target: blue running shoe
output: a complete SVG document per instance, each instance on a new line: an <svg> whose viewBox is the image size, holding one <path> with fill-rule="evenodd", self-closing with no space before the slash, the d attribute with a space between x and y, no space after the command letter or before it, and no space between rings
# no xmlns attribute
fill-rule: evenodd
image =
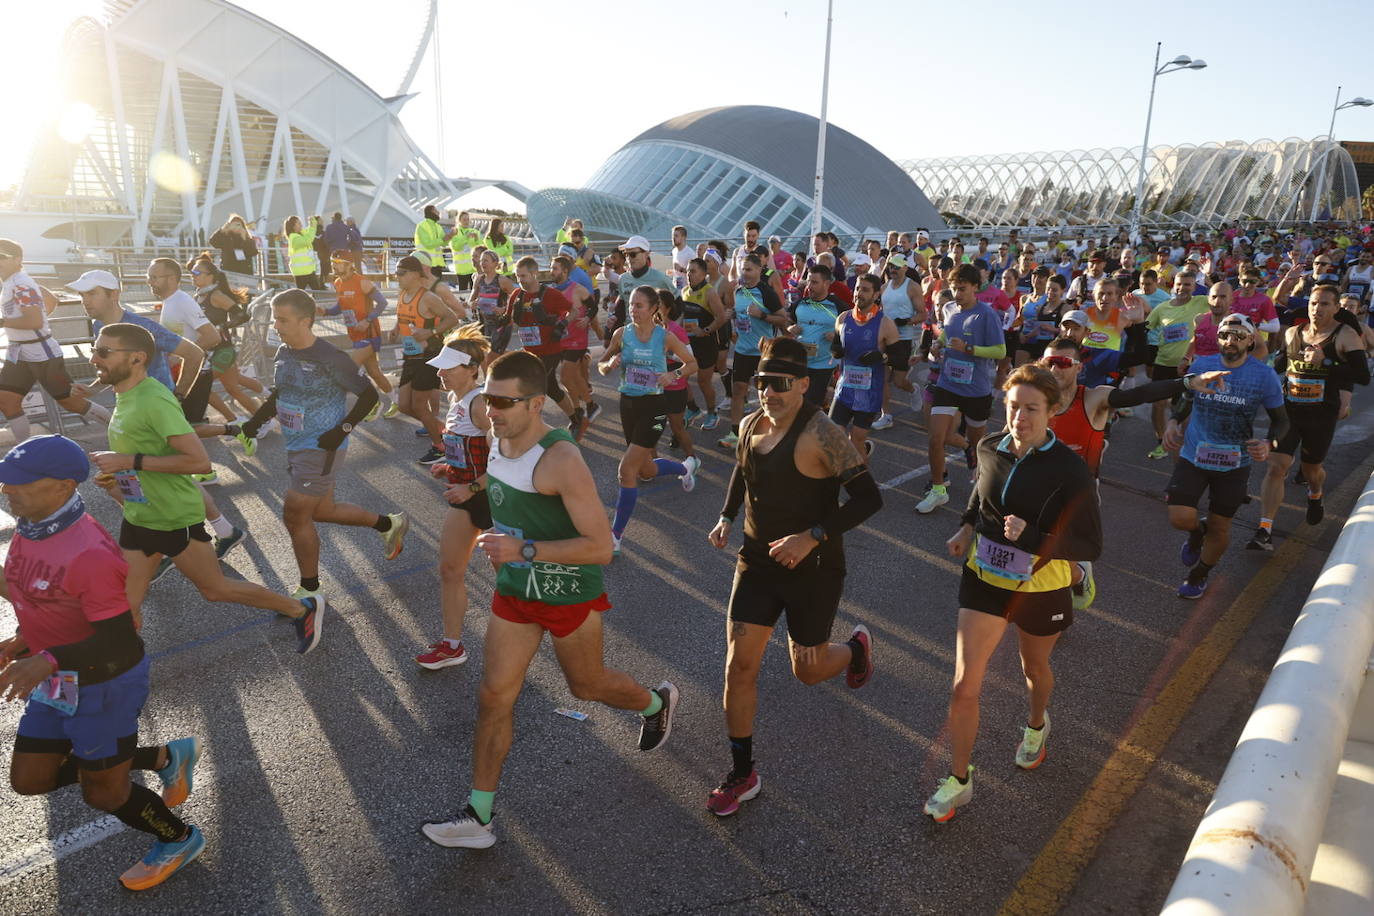
<svg viewBox="0 0 1374 916"><path fill-rule="evenodd" d="M157 841L143 859L121 875L119 880L127 889L137 891L145 890L160 884L181 868L193 861L202 853L205 847L205 838L198 828L191 826L187 838L179 842L169 842Z"/></svg>
<svg viewBox="0 0 1374 916"><path fill-rule="evenodd" d="M1202 547L1207 528L1205 520L1199 522L1198 528L1190 532L1180 552L1180 560L1183 565L1189 567L1195 566L1200 560Z"/></svg>
<svg viewBox="0 0 1374 916"><path fill-rule="evenodd" d="M298 644L298 654L307 654L317 646L322 634L322 626L326 603L325 597L317 593L313 596L301 599L300 603L305 607L306 613L294 620Z"/></svg>
<svg viewBox="0 0 1374 916"><path fill-rule="evenodd" d="M1204 579L1197 584L1187 580L1179 587L1177 594L1181 598L1192 600L1199 599L1206 591L1208 584L1208 580Z"/></svg>
<svg viewBox="0 0 1374 916"><path fill-rule="evenodd" d="M688 407L685 412L684 420L684 424L690 425L696 417L700 416L702 412L699 408Z"/></svg>
<svg viewBox="0 0 1374 916"><path fill-rule="evenodd" d="M176 807L185 801L193 789L194 769L198 762L201 751L201 744L198 738L188 737L173 741L168 744L169 757L167 765L156 772L163 785L162 796L164 803L169 807Z"/></svg>

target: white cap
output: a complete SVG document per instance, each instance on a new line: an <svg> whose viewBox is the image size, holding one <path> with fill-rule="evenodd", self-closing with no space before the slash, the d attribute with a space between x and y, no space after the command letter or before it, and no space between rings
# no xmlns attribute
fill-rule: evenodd
<svg viewBox="0 0 1374 916"><path fill-rule="evenodd" d="M1255 328L1249 317L1241 313L1231 313L1224 317L1218 325L1218 330L1238 327L1242 330L1251 335L1255 335Z"/></svg>
<svg viewBox="0 0 1374 916"><path fill-rule="evenodd" d="M85 292L97 288L119 291L121 287L120 281L109 271L96 269L87 271L74 281L68 284L68 288L78 292Z"/></svg>
<svg viewBox="0 0 1374 916"><path fill-rule="evenodd" d="M651 246L647 239L641 235L636 235L631 237L620 247L625 250L631 250L638 249L647 252L651 252Z"/></svg>
<svg viewBox="0 0 1374 916"><path fill-rule="evenodd" d="M467 353L449 346L444 346L434 357L426 361L426 364L438 370L445 370L468 365L472 363L472 357Z"/></svg>
<svg viewBox="0 0 1374 916"><path fill-rule="evenodd" d="M872 266L872 260L868 255L860 253L854 256L851 261L851 266Z"/></svg>
<svg viewBox="0 0 1374 916"><path fill-rule="evenodd" d="M1089 327L1090 321L1089 317L1085 311L1076 309L1068 312L1063 315L1060 320L1060 325L1071 321L1083 327Z"/></svg>
<svg viewBox="0 0 1374 916"><path fill-rule="evenodd" d="M916 236L919 239L930 239L929 232L923 229L917 231Z"/></svg>

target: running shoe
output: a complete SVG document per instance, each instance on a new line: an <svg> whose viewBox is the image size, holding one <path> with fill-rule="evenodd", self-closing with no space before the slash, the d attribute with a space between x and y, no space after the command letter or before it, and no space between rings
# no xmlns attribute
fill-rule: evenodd
<svg viewBox="0 0 1374 916"><path fill-rule="evenodd" d="M199 485L218 485L219 483L217 472L213 468L211 472L204 474L195 474L189 475L193 481Z"/></svg>
<svg viewBox="0 0 1374 916"><path fill-rule="evenodd" d="M684 424L690 424L703 413L699 408L691 407L690 406L685 410L684 419Z"/></svg>
<svg viewBox="0 0 1374 916"><path fill-rule="evenodd" d="M681 485L683 490L690 493L694 490L696 483L696 474L700 466L700 460L694 456L689 456L682 462L687 471L680 478Z"/></svg>
<svg viewBox="0 0 1374 916"><path fill-rule="evenodd" d="M621 554L621 549L622 537L612 533L613 557L619 557Z"/></svg>
<svg viewBox="0 0 1374 916"><path fill-rule="evenodd" d="M848 641L853 649L857 645L852 660L846 671L846 685L856 690L866 685L872 678L874 671L874 657L871 633L866 626L860 624L855 626Z"/></svg>
<svg viewBox="0 0 1374 916"><path fill-rule="evenodd" d="M480 822L474 809L469 805L456 817L450 821L424 824L421 829L423 834L436 844L450 848L464 848L483 849L491 847L496 841L491 822L484 824Z"/></svg>
<svg viewBox="0 0 1374 916"><path fill-rule="evenodd" d="M1046 710L1042 728L1037 730L1028 725L1024 727L1022 739L1016 750L1015 757L1015 764L1022 769L1034 769L1043 763L1046 756L1046 745L1050 730L1050 717Z"/></svg>
<svg viewBox="0 0 1374 916"><path fill-rule="evenodd" d="M424 439L430 437L427 430L423 425L414 431L415 437Z"/></svg>
<svg viewBox="0 0 1374 916"><path fill-rule="evenodd" d="M442 668L464 664L468 659L464 645L460 642L457 648L451 648L446 641L442 639L428 647L428 651L416 656L416 661L421 667L431 670L437 670Z"/></svg>
<svg viewBox="0 0 1374 916"><path fill-rule="evenodd" d="M1072 601L1073 610L1083 610L1091 607L1095 599L1096 589L1092 563L1084 561L1076 564L1083 571L1083 579L1071 587Z"/></svg>
<svg viewBox="0 0 1374 916"><path fill-rule="evenodd" d="M145 890L161 884L176 872L199 856L205 848L205 838L198 828L190 826L187 838L178 842L157 841L143 859L121 875L119 880L125 888L135 891Z"/></svg>
<svg viewBox="0 0 1374 916"><path fill-rule="evenodd" d="M301 601L307 598L317 598L321 593L322 589L308 590L300 585L291 596L294 600Z"/></svg>
<svg viewBox="0 0 1374 916"><path fill-rule="evenodd" d="M680 693L674 684L665 680L653 691L662 699L662 705L658 712L650 716L643 716L638 746L640 751L652 751L662 746L670 735L674 716Z"/></svg>
<svg viewBox="0 0 1374 916"><path fill-rule="evenodd" d="M1256 530L1250 541L1246 545L1246 550L1253 550L1272 551L1273 547L1272 532L1267 529L1261 528Z"/></svg>
<svg viewBox="0 0 1374 916"><path fill-rule="evenodd" d="M394 401L389 401L387 406L382 414L383 418L390 419L396 417L400 411L399 404Z"/></svg>
<svg viewBox="0 0 1374 916"><path fill-rule="evenodd" d="M426 466L430 466L444 460L444 452L439 448L431 445L427 452L417 460L419 464Z"/></svg>
<svg viewBox="0 0 1374 916"><path fill-rule="evenodd" d="M894 424L894 420L892 416L886 413L881 413L879 417L872 422L871 430L883 430L891 428Z"/></svg>
<svg viewBox="0 0 1374 916"><path fill-rule="evenodd" d="M1127 407L1121 407L1123 408L1118 408L1116 412L1118 417L1123 418L1130 418L1134 416L1133 408Z"/></svg>
<svg viewBox="0 0 1374 916"><path fill-rule="evenodd" d="M1206 532L1206 521L1200 521L1198 527L1189 533L1180 552L1180 561L1184 566L1193 567L1200 561L1202 547Z"/></svg>
<svg viewBox="0 0 1374 916"><path fill-rule="evenodd" d="M163 556L150 581L150 584L159 581L174 565L172 558Z"/></svg>
<svg viewBox="0 0 1374 916"><path fill-rule="evenodd" d="M950 502L946 486L932 486L928 493L915 507L916 511L921 514L927 514Z"/></svg>
<svg viewBox="0 0 1374 916"><path fill-rule="evenodd" d="M1165 448L1162 443L1158 443L1151 451L1147 453L1146 458L1152 460L1161 460L1168 457L1168 452Z"/></svg>
<svg viewBox="0 0 1374 916"><path fill-rule="evenodd" d="M948 775L941 780L936 790L925 803L923 812L938 823L947 822L955 816L957 808L971 801L973 793L973 765L968 766L966 783L962 784L952 775Z"/></svg>
<svg viewBox="0 0 1374 916"><path fill-rule="evenodd" d="M584 415L576 417L570 418L569 429L573 435L576 442L581 442L591 423L590 419Z"/></svg>
<svg viewBox="0 0 1374 916"><path fill-rule="evenodd" d="M719 415L713 412L705 414L704 418L700 424L700 428L708 431L716 429L720 421Z"/></svg>
<svg viewBox="0 0 1374 916"><path fill-rule="evenodd" d="M233 526L230 534L223 537L214 538L214 550L217 558L222 559L230 550L244 539L245 533L243 530Z"/></svg>
<svg viewBox="0 0 1374 916"><path fill-rule="evenodd" d="M168 764L155 772L163 784L161 795L164 802L168 807L177 807L185 801L193 789L194 769L198 762L201 751L201 744L198 738L188 737L173 741L168 744Z"/></svg>
<svg viewBox="0 0 1374 916"><path fill-rule="evenodd" d="M756 797L761 790L761 780L755 769L751 769L750 773L743 777L735 775L733 771L727 775L721 784L708 795L707 807L710 812L721 817L732 815L738 811L742 803Z"/></svg>
<svg viewBox="0 0 1374 916"><path fill-rule="evenodd" d="M298 639L298 654L306 654L316 648L322 635L322 627L326 601L322 595L317 595L300 600L307 612L293 621Z"/></svg>
<svg viewBox="0 0 1374 916"><path fill-rule="evenodd" d="M248 436L241 431L233 437L243 448L245 457L252 458L255 456L257 448L257 440Z"/></svg>
<svg viewBox="0 0 1374 916"><path fill-rule="evenodd" d="M586 406L586 416L589 423L595 421L602 411L601 407L593 401L590 401Z"/></svg>
<svg viewBox="0 0 1374 916"><path fill-rule="evenodd" d="M382 407L382 401L379 399L377 403L375 403L373 407L364 418L364 422L369 422L375 420L378 416Z"/></svg>
<svg viewBox="0 0 1374 916"><path fill-rule="evenodd" d="M400 555L404 547L404 540L409 527L409 521L404 512L388 514L392 526L385 532L380 533L385 546L384 559L393 560Z"/></svg>
<svg viewBox="0 0 1374 916"><path fill-rule="evenodd" d="M732 431L724 436L718 441L718 445L723 448L728 448L732 449L737 447L739 441L737 433Z"/></svg>
<svg viewBox="0 0 1374 916"><path fill-rule="evenodd" d="M865 439L863 443L863 447L865 459L870 458L876 447L873 439Z"/></svg>
<svg viewBox="0 0 1374 916"><path fill-rule="evenodd" d="M1178 597L1186 599L1193 600L1200 598L1206 591L1209 581L1205 578L1196 584L1187 579L1178 589Z"/></svg>
<svg viewBox="0 0 1374 916"><path fill-rule="evenodd" d="M1306 519L1306 523L1313 526L1318 524L1324 519L1324 510L1323 499L1320 497L1315 498L1309 497L1307 500Z"/></svg>

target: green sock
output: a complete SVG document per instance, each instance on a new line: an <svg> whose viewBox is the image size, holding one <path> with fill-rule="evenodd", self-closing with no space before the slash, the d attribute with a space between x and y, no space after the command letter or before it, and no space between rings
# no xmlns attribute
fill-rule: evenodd
<svg viewBox="0 0 1374 916"><path fill-rule="evenodd" d="M641 716L648 717L654 715L660 711L663 705L663 700L660 694L656 691L650 690L651 701L647 707L639 713Z"/></svg>
<svg viewBox="0 0 1374 916"><path fill-rule="evenodd" d="M495 792L482 791L473 789L470 794L469 804L476 813L480 822L486 824L491 821Z"/></svg>

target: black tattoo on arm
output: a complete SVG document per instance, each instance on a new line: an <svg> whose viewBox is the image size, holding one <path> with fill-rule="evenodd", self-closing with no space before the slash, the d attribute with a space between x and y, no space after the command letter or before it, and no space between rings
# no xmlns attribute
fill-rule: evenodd
<svg viewBox="0 0 1374 916"><path fill-rule="evenodd" d="M843 476L851 469L864 466L863 460L858 453L847 433L822 413L818 412L812 416L806 431L815 437L820 447L826 465L833 476Z"/></svg>

